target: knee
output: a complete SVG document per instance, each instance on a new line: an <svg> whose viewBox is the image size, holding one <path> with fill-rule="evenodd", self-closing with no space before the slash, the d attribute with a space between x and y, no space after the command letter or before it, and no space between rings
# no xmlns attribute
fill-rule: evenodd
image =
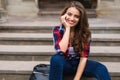
<svg viewBox="0 0 120 80"><path fill-rule="evenodd" d="M108 73L107 67L103 64L99 63L98 68L97 66L97 70L105 72L107 71Z"/></svg>
<svg viewBox="0 0 120 80"><path fill-rule="evenodd" d="M110 77L109 73L106 66L100 63L98 67L97 68L96 72L95 77L100 80L111 80Z"/></svg>

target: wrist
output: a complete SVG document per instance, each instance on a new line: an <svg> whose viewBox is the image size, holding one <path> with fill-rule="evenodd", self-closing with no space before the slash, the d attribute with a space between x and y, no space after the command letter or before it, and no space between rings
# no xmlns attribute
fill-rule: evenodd
<svg viewBox="0 0 120 80"><path fill-rule="evenodd" d="M74 80L80 80L81 76L80 78L80 75L76 74L74 78Z"/></svg>
<svg viewBox="0 0 120 80"><path fill-rule="evenodd" d="M75 77L74 80L80 80L80 78Z"/></svg>
<svg viewBox="0 0 120 80"><path fill-rule="evenodd" d="M66 27L66 30L70 30L70 27Z"/></svg>

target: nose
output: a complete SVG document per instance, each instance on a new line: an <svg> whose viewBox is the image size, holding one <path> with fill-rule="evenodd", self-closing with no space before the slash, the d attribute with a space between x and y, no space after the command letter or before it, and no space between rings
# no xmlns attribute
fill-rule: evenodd
<svg viewBox="0 0 120 80"><path fill-rule="evenodd" d="M70 16L70 20L74 20L74 16Z"/></svg>

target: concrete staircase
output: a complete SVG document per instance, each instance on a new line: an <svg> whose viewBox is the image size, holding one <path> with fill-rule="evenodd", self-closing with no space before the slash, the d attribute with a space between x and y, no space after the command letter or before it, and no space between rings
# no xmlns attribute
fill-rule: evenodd
<svg viewBox="0 0 120 80"><path fill-rule="evenodd" d="M29 77L33 68L36 64L44 63L45 64L49 64L49 62L50 56L54 54L55 53L52 40L52 28L57 25L59 25L59 21L53 20L52 21L47 19L45 20L38 20L34 19L34 20L30 22L30 21L27 22L23 21L19 21L17 18L18 22L7 22L9 23L0 24L0 66L1 64L0 71L0 80L29 80ZM120 25L116 20L116 22L108 20L102 19L89 19L90 24L90 28L92 32L92 37L91 50L89 59L95 60L100 62L106 65L109 70L112 80L120 80L120 35ZM84 78L81 80L96 80L93 78ZM68 78L64 79L67 80L68 80Z"/></svg>
<svg viewBox="0 0 120 80"><path fill-rule="evenodd" d="M67 4L68 6L68 3L71 1L68 0L64 1L66 0L61 1L63 0L58 1L60 0L52 1L43 1L41 0L39 4L40 6L39 13L37 13L41 16L49 16L47 15L55 16L59 17L59 16L61 12L64 8ZM87 14L89 18L93 18L97 17L96 10L97 9L85 9L87 10ZM59 3L58 4L58 2L59 2Z"/></svg>

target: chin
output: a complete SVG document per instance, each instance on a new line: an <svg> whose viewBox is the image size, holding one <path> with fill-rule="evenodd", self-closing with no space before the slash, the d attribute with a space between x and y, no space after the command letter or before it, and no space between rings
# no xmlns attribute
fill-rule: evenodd
<svg viewBox="0 0 120 80"><path fill-rule="evenodd" d="M71 26L69 27L73 27L75 26Z"/></svg>
<svg viewBox="0 0 120 80"><path fill-rule="evenodd" d="M71 25L71 27L77 26L75 25Z"/></svg>

